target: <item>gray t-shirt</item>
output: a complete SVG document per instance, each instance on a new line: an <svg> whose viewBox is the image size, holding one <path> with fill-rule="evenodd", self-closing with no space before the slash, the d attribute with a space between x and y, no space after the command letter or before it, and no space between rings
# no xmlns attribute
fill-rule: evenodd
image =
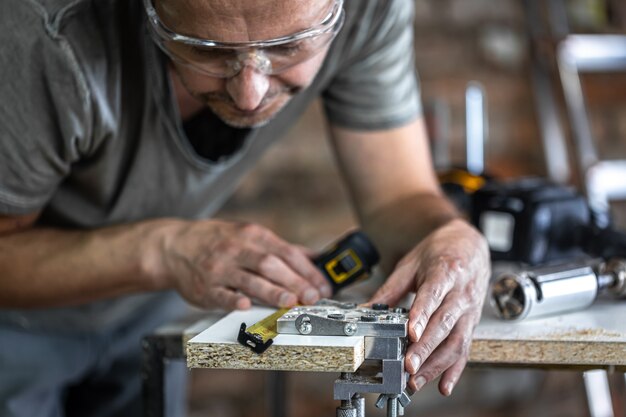
<svg viewBox="0 0 626 417"><path fill-rule="evenodd" d="M1 0L0 5L0 36L3 44L0 53L0 214L17 215L43 210L37 225L87 229L160 217L205 218L211 216L230 195L240 179L270 145L282 135L315 98L321 96L331 124L361 130L383 129L403 125L419 115L420 105L412 52L412 0L346 0L346 20L312 86L298 95L266 126L243 131L229 128L185 130L179 118L165 66L166 60L149 38L141 0ZM0 320L31 326L86 328L118 322L133 311L146 311L163 294L143 294L98 302L78 307L24 311L0 311ZM217 141L213 134L243 138L233 152L213 161L202 156L192 143Z"/></svg>

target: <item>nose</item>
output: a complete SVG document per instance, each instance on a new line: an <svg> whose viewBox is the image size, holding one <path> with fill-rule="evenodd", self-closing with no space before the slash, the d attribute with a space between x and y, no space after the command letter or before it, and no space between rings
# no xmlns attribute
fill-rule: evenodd
<svg viewBox="0 0 626 417"><path fill-rule="evenodd" d="M251 66L244 66L239 73L227 80L226 89L228 93L238 108L245 111L252 111L260 105L269 88L269 79L266 75Z"/></svg>

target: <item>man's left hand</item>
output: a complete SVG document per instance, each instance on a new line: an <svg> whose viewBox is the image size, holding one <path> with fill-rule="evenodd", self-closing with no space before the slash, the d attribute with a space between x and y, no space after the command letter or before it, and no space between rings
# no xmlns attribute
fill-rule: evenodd
<svg viewBox="0 0 626 417"><path fill-rule="evenodd" d="M416 293L409 315L409 345L406 351L405 369L410 373L409 387L416 391L440 375L439 391L444 395L450 395L459 379L468 359L473 331L480 318L490 273L489 249L486 240L479 232L463 220L454 219L432 232L401 260L386 282L371 299L371 303L382 303L394 305L410 292Z"/></svg>

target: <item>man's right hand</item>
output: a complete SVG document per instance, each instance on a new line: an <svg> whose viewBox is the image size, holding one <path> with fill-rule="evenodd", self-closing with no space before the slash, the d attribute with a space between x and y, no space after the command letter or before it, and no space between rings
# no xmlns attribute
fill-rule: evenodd
<svg viewBox="0 0 626 417"><path fill-rule="evenodd" d="M315 267L310 258L311 253L305 248L288 243L264 227L255 224L231 222L212 219L197 221L173 221L166 227L157 244L151 251L150 264L156 267L152 272L164 287L174 288L189 302L200 307L221 307L227 309L245 309L250 307L253 299L278 307L290 307L299 303L312 304L322 297L331 297L331 287L320 271Z"/></svg>

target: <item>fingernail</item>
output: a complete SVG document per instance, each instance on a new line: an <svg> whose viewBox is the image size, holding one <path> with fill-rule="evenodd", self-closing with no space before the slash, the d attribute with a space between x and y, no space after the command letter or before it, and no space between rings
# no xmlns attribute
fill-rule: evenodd
<svg viewBox="0 0 626 417"><path fill-rule="evenodd" d="M416 323L414 326L415 337L415 341L418 341L421 337L423 332L423 328L421 324L420 323Z"/></svg>
<svg viewBox="0 0 626 417"><path fill-rule="evenodd" d="M294 296L290 293L286 292L284 292L280 295L278 303L279 307L288 307L293 305L296 304L296 300L294 300Z"/></svg>
<svg viewBox="0 0 626 417"><path fill-rule="evenodd" d="M319 298L319 294L318 291L312 288L308 288L304 293L302 297L302 299L303 303L308 304L312 304L316 302Z"/></svg>
<svg viewBox="0 0 626 417"><path fill-rule="evenodd" d="M330 298L332 295L332 289L329 285L325 284L320 287L320 292L324 298Z"/></svg>
<svg viewBox="0 0 626 417"><path fill-rule="evenodd" d="M416 373L418 370L420 366L420 359L418 355L417 354L413 354L411 358L411 364L413 368L413 372L411 373Z"/></svg>
<svg viewBox="0 0 626 417"><path fill-rule="evenodd" d="M454 384L452 382L448 382L445 386L444 388L445 392L444 394L447 396L449 396L451 395L454 388Z"/></svg>
<svg viewBox="0 0 626 417"><path fill-rule="evenodd" d="M419 376L415 381L416 390L418 391L426 384L426 380L425 377L421 376Z"/></svg>

